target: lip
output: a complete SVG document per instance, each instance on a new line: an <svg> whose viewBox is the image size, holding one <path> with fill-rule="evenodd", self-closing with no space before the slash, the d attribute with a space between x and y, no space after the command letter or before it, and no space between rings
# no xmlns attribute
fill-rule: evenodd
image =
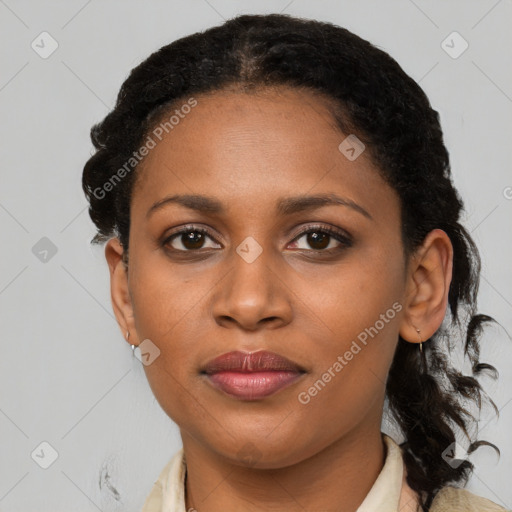
<svg viewBox="0 0 512 512"><path fill-rule="evenodd" d="M281 355L267 351L251 352L233 351L220 356L207 363L201 372L214 387L235 398L248 401L259 400L286 388L291 385L306 373L304 368Z"/></svg>

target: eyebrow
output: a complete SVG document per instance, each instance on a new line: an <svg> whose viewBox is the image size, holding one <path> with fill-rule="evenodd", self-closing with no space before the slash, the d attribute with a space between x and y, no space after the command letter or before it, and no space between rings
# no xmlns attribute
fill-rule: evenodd
<svg viewBox="0 0 512 512"><path fill-rule="evenodd" d="M290 215L298 212L314 210L324 206L333 205L338 205L345 206L354 210L371 220L373 219L369 212L355 202L347 198L343 198L333 193L328 194L304 195L282 198L278 200L276 208L277 213L283 215ZM147 212L146 218L148 218L154 213L169 204L178 204L185 207L202 213L219 214L225 213L225 208L219 200L208 196L187 194L176 195L168 196L154 203Z"/></svg>

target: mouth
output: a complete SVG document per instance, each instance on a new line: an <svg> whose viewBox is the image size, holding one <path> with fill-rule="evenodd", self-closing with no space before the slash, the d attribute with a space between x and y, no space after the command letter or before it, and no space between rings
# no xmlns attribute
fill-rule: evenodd
<svg viewBox="0 0 512 512"><path fill-rule="evenodd" d="M212 360L202 369L201 374L205 375L209 383L215 388L236 399L247 401L260 400L276 393L290 386L305 374L306 370L299 365L280 355L272 352L262 351L249 353L238 351L234 351L222 355Z"/></svg>

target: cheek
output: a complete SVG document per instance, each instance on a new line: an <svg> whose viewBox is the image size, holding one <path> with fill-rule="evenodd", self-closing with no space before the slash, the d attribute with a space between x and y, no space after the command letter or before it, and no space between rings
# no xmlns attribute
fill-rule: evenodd
<svg viewBox="0 0 512 512"><path fill-rule="evenodd" d="M307 306L303 311L325 336L318 336L314 347L310 347L312 364L316 371L308 381L308 386L301 388L305 393L304 398L311 406L337 422L363 414L377 397L383 397L387 376L398 338L401 304L401 272L400 259L396 254L383 257L375 251L375 257L358 257L330 273L330 278L304 281L296 292L297 296L308 297ZM316 329L310 328L311 337Z"/></svg>
<svg viewBox="0 0 512 512"><path fill-rule="evenodd" d="M171 267L161 255L143 254L138 259L131 277L130 285L134 315L137 331L140 337L148 338L157 343L162 343L175 337L175 333L187 327L190 323L191 318L197 317L202 301L208 288L208 280L184 279L181 270L178 266Z"/></svg>
<svg viewBox="0 0 512 512"><path fill-rule="evenodd" d="M398 338L398 316L401 306L399 302L389 303L384 300L371 303L367 302L344 301L333 303L332 308L324 309L324 321L329 324L332 337L310 347L311 359L314 370L305 383L297 391L299 414L306 419L305 426L314 434L315 442L320 445L340 432L348 432L366 419L373 418L375 422L381 421L379 416L384 398L387 377Z"/></svg>
<svg viewBox="0 0 512 512"><path fill-rule="evenodd" d="M381 245L377 250L370 248L362 250L335 266L318 268L292 283L295 296L302 298L306 306L304 314L326 332L337 349L341 350L362 332L378 323L377 329L385 336L392 330L390 326L397 313L396 308L386 313L396 301L402 297L402 270L399 255L387 253L386 248ZM385 315L385 327L380 320L381 315Z"/></svg>
<svg viewBox="0 0 512 512"><path fill-rule="evenodd" d="M199 314L200 305L205 292L197 282L189 287L179 276L179 272L170 272L169 267L150 256L133 259L134 264L130 278L130 286L136 331L140 342L148 339L156 348L157 356L151 364L144 367L149 382L158 401L175 402L185 388L185 381L191 368L183 362L191 359L192 351L197 349L197 338L192 331L195 322L190 321Z"/></svg>

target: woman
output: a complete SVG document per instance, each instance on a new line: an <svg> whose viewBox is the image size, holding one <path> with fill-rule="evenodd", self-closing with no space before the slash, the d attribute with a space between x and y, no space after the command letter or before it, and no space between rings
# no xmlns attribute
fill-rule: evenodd
<svg viewBox="0 0 512 512"><path fill-rule="evenodd" d="M480 403L482 390L474 375L494 368L479 362L478 336L488 316L475 314L480 262L476 246L458 220L463 204L451 181L449 160L436 112L421 89L390 56L342 27L280 15L244 15L161 48L134 69L122 87L114 110L90 132L97 151L84 166L83 185L98 232L93 242L106 244L114 312L128 343L138 346L148 381L162 409L179 425L183 447L163 469L144 505L144 512L194 510L208 512L239 510L408 511L506 510L461 488L473 468L459 444L472 419L462 398ZM446 348L463 342L474 374L467 377L450 366ZM401 444L380 431L385 407L390 412L405 440ZM484 443L467 436L467 453ZM464 328L464 340L455 328Z"/></svg>

